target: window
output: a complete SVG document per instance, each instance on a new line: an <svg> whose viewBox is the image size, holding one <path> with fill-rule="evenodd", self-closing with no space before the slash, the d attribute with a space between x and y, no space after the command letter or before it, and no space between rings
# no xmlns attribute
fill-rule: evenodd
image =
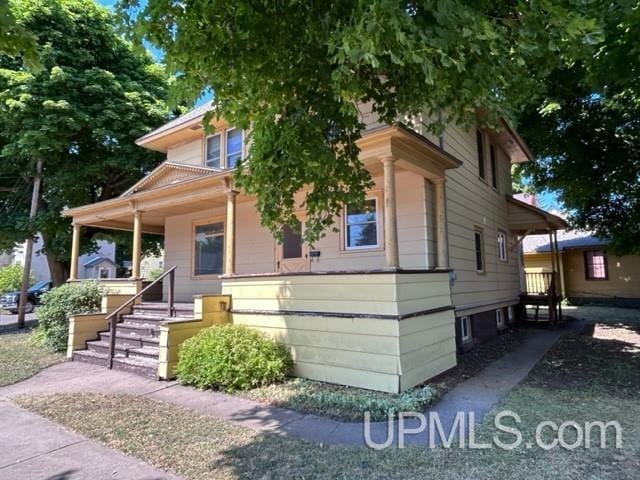
<svg viewBox="0 0 640 480"><path fill-rule="evenodd" d="M496 309L496 324L498 329L501 329L505 327L504 318L504 313L502 309L498 309L497 311Z"/></svg>
<svg viewBox="0 0 640 480"><path fill-rule="evenodd" d="M240 160L242 159L243 147L243 131L235 128L227 131L226 134L226 168L235 168Z"/></svg>
<svg viewBox="0 0 640 480"><path fill-rule="evenodd" d="M507 251L507 236L505 231L498 230L497 237L499 260L503 262L508 262Z"/></svg>
<svg viewBox="0 0 640 480"><path fill-rule="evenodd" d="M477 228L474 232L475 255L476 271L479 273L483 273L484 271L483 232L481 229Z"/></svg>
<svg viewBox="0 0 640 480"><path fill-rule="evenodd" d="M364 201L363 207L355 207L350 205L345 208L345 249L349 250L371 248L376 248L379 246L378 237L378 202L377 198L370 198Z"/></svg>
<svg viewBox="0 0 640 480"><path fill-rule="evenodd" d="M111 276L111 269L107 267L99 267L98 278L101 279L109 279Z"/></svg>
<svg viewBox="0 0 640 480"><path fill-rule="evenodd" d="M194 275L209 275L222 273L224 240L224 226L222 222L208 224L196 225L195 230L195 240L194 271Z"/></svg>
<svg viewBox="0 0 640 480"><path fill-rule="evenodd" d="M284 259L301 258L303 253L302 248L303 241L302 236L302 224L299 220L295 220L296 228L292 229L288 224L283 227L282 257Z"/></svg>
<svg viewBox="0 0 640 480"><path fill-rule="evenodd" d="M484 135L482 131L478 129L476 131L477 143L478 165L480 178L485 179L485 154L484 139Z"/></svg>
<svg viewBox="0 0 640 480"><path fill-rule="evenodd" d="M585 270L586 278L588 280L608 280L608 269L606 252L599 250L595 251L584 251Z"/></svg>
<svg viewBox="0 0 640 480"><path fill-rule="evenodd" d="M220 158L221 152L221 136L218 134L206 138L206 149L205 166L213 168L221 168Z"/></svg>
<svg viewBox="0 0 640 480"><path fill-rule="evenodd" d="M490 148L490 156L491 170L491 174L492 184L493 188L497 189L497 170L496 151L495 147L491 143Z"/></svg>
<svg viewBox="0 0 640 480"><path fill-rule="evenodd" d="M460 324L461 338L463 342L469 342L471 339L471 322L469 316L460 317Z"/></svg>

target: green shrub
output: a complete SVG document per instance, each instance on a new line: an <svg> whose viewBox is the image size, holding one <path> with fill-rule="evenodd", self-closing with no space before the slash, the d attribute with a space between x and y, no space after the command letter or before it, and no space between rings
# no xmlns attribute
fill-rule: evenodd
<svg viewBox="0 0 640 480"><path fill-rule="evenodd" d="M23 272L24 272L23 266L19 264L13 264L0 268L0 295L12 291L19 291L21 288ZM30 284L34 282L32 276Z"/></svg>
<svg viewBox="0 0 640 480"><path fill-rule="evenodd" d="M281 344L275 342L260 332L238 325L226 324L205 329L183 343L180 352L177 373L180 383L196 386L200 388L209 388L227 391L241 391L282 381L292 372L293 363L289 351Z"/></svg>
<svg viewBox="0 0 640 480"><path fill-rule="evenodd" d="M150 271L147 276L147 280L151 280L151 281L155 280L159 277L164 273L164 270L160 268L157 268Z"/></svg>
<svg viewBox="0 0 640 480"><path fill-rule="evenodd" d="M101 299L104 291L95 280L71 284L65 284L51 290L43 295L36 310L36 317L38 321L38 326L33 338L34 342L43 346L51 347L58 351L66 349L69 326L69 317L75 314L99 312L101 307Z"/></svg>
<svg viewBox="0 0 640 480"><path fill-rule="evenodd" d="M311 413L348 421L361 421L368 410L372 421L386 420L388 415L397 416L399 412L421 412L438 397L438 392L434 387L427 385L417 387L395 394L315 381L306 379L297 378L280 385L272 385L255 389L243 395L251 399L281 407L291 409L305 413Z"/></svg>

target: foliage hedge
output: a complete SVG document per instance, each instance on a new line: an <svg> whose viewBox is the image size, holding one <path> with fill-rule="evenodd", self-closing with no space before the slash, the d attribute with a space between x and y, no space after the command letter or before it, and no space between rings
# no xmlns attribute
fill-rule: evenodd
<svg viewBox="0 0 640 480"><path fill-rule="evenodd" d="M181 383L195 386L204 389L213 389L231 392L242 391L282 381L291 374L293 366L291 355L285 346L272 340L262 333L239 325L225 324L206 329L184 342L181 348L177 368L177 377Z"/></svg>
<svg viewBox="0 0 640 480"><path fill-rule="evenodd" d="M13 291L19 291L21 288L23 272L24 271L22 265L18 264L13 264L0 268L0 295Z"/></svg>
<svg viewBox="0 0 640 480"><path fill-rule="evenodd" d="M38 325L34 338L36 344L53 348L59 351L66 349L69 329L69 317L75 314L99 312L101 308L101 300L104 290L96 281L65 284L51 290L43 295L36 310L36 317L38 321Z"/></svg>

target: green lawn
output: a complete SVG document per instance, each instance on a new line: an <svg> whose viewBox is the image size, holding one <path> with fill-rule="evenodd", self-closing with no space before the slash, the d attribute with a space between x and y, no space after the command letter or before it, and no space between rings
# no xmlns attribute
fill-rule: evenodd
<svg viewBox="0 0 640 480"><path fill-rule="evenodd" d="M495 449L479 450L412 447L400 450L392 449L377 452L364 448L324 446L235 426L193 411L135 396L124 397L90 394L56 395L45 397L24 397L17 400L21 405L83 434L159 467L190 479L241 478L293 478L348 479L397 478L408 479L429 478L456 479L479 478L506 479L609 478L613 479L636 478L640 463L640 338L634 326L595 329L594 337L574 334L565 337L557 343L520 386L512 391L482 425L479 437L485 440L495 435L491 417L501 410L510 409L522 417L521 428L526 439L532 438L535 426L540 420L573 421L617 420L623 427L623 448L552 450L522 447L511 451Z"/></svg>
<svg viewBox="0 0 640 480"><path fill-rule="evenodd" d="M30 331L23 331L19 332L8 332L0 334L0 386L17 382L26 379L46 367L64 360L64 355L33 345L30 341Z"/></svg>

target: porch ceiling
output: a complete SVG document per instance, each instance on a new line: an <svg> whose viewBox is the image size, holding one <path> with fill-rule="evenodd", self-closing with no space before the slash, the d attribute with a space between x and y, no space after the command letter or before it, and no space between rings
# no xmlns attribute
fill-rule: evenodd
<svg viewBox="0 0 640 480"><path fill-rule="evenodd" d="M382 169L380 159L390 156L395 158L397 166L413 172L426 178L433 179L443 178L446 170L459 167L462 162L440 148L428 139L401 125L383 126L368 132L359 140L358 144L361 150L360 158L367 167L373 174L376 167Z"/></svg>
<svg viewBox="0 0 640 480"><path fill-rule="evenodd" d="M509 229L520 234L541 234L556 230L568 228L568 224L563 218L533 206L507 195L508 211L508 221Z"/></svg>
<svg viewBox="0 0 640 480"><path fill-rule="evenodd" d="M72 209L65 210L62 215L73 218L74 223L101 228L133 231L134 211L142 212L142 231L146 233L163 234L166 217L225 206L226 202L227 180L230 172L220 172L219 174L196 178L176 184L172 184L149 190L142 191L125 196Z"/></svg>

